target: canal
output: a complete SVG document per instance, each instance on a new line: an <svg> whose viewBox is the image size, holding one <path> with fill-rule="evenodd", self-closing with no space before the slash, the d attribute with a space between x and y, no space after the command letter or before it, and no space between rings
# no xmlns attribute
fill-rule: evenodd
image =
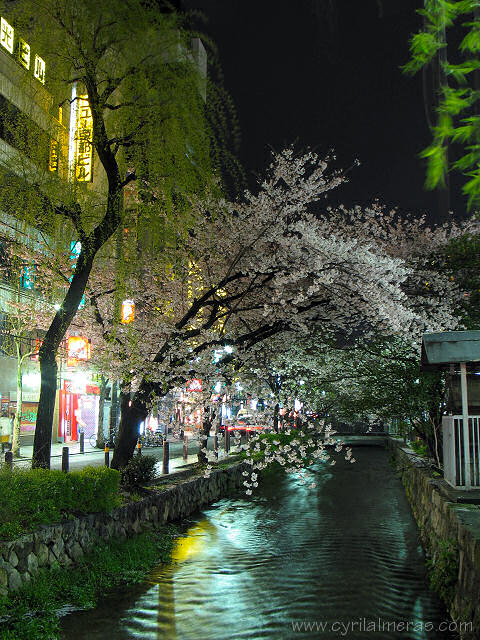
<svg viewBox="0 0 480 640"><path fill-rule="evenodd" d="M186 524L184 535L178 539L171 564L157 567L145 583L105 599L97 609L73 614L62 620L64 637L69 640L89 639L196 640L322 638L348 638L373 640L455 638L448 630L448 616L435 594L429 590L418 532L400 481L390 465L387 452L379 447L358 447L354 453L357 462L352 464L339 460L335 467L321 466L315 470L316 488L310 488L292 476L269 475L251 498L240 495L218 501Z"/></svg>

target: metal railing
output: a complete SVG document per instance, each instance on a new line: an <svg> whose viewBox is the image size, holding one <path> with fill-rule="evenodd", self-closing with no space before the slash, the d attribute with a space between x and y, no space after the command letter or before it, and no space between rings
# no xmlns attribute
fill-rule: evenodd
<svg viewBox="0 0 480 640"><path fill-rule="evenodd" d="M480 416L468 416L468 425L464 425L463 416L444 416L442 421L443 435L444 479L454 488L470 489L480 487Z"/></svg>

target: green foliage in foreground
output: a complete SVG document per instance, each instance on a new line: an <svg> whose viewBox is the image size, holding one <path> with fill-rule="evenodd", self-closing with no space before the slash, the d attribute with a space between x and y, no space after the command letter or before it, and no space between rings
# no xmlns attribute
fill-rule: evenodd
<svg viewBox="0 0 480 640"><path fill-rule="evenodd" d="M60 638L59 621L56 611L66 604L81 608L94 608L99 598L119 586L133 584L142 581L151 569L160 562L168 562L177 532L173 526L169 525L153 533L145 533L127 540L98 544L94 552L85 557L75 569L55 568L41 570L30 583L14 594L0 599L0 640L56 640Z"/></svg>
<svg viewBox="0 0 480 640"><path fill-rule="evenodd" d="M56 470L37 469L29 470L19 469L12 471L3 468L0 472L0 539L12 539L36 529L41 525L54 523L81 513L108 512L121 503L119 492L120 475L118 471L102 467L86 467L80 471L66 473Z"/></svg>
<svg viewBox="0 0 480 640"><path fill-rule="evenodd" d="M121 469L121 481L123 485L128 487L137 486L152 481L156 474L156 467L158 460L153 456L144 455L140 456L135 455L128 463L125 467Z"/></svg>

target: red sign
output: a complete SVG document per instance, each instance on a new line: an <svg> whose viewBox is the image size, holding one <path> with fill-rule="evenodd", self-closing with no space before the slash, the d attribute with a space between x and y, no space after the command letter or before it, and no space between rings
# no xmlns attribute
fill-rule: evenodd
<svg viewBox="0 0 480 640"><path fill-rule="evenodd" d="M192 379L186 382L186 391L189 392L201 392L202 390L202 380L200 379Z"/></svg>
<svg viewBox="0 0 480 640"><path fill-rule="evenodd" d="M87 384L86 387L86 394L92 394L99 395L100 393L100 388L96 385L91 385Z"/></svg>

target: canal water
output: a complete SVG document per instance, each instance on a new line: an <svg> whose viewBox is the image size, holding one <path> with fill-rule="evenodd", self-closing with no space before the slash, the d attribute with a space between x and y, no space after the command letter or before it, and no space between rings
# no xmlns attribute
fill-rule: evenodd
<svg viewBox="0 0 480 640"><path fill-rule="evenodd" d="M241 495L219 501L188 522L183 536L178 539L171 564L157 567L145 583L105 599L97 609L73 614L63 619L64 637L69 640L123 640L138 638L145 640L194 640L324 638L348 638L370 640L455 638L448 630L448 616L435 594L429 590L418 532L400 481L389 464L387 452L379 447L358 447L355 452L356 463L352 464L339 460L336 466L320 466L315 471L316 488L311 489L294 477L280 474L268 477L250 499Z"/></svg>

